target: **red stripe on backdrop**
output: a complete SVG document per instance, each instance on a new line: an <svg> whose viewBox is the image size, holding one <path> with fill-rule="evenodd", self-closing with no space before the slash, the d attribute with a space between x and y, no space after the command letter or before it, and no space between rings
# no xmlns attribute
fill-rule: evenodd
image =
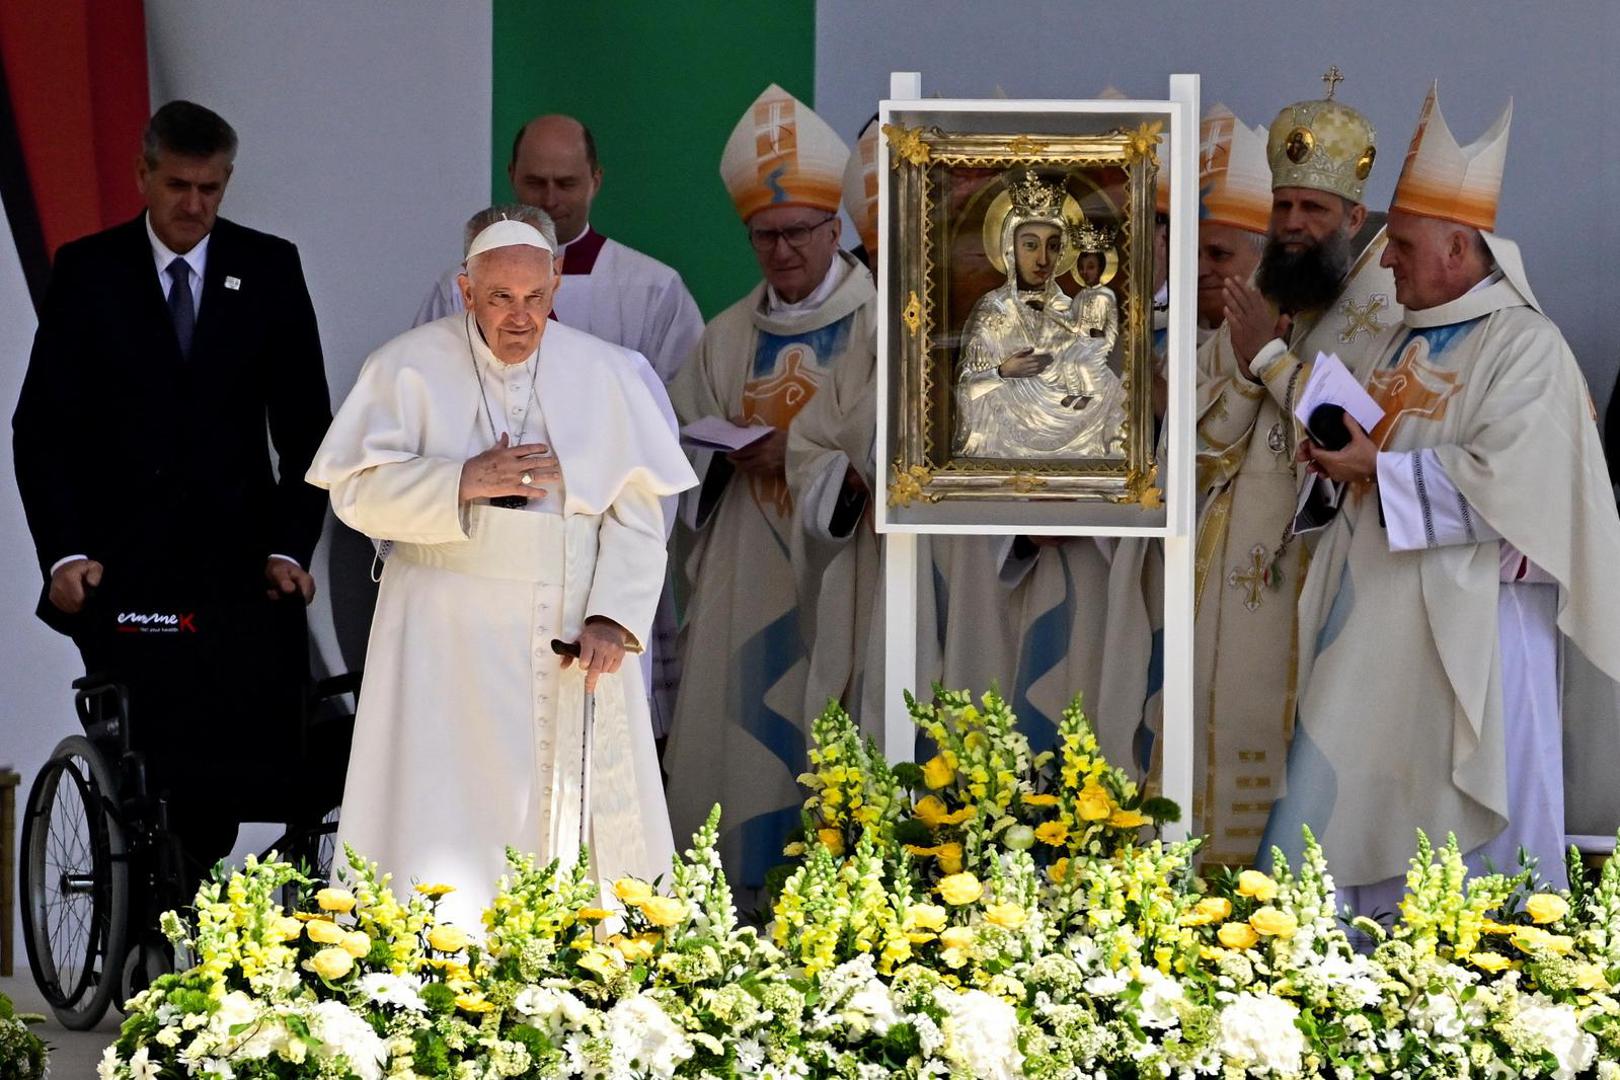
<svg viewBox="0 0 1620 1080"><path fill-rule="evenodd" d="M149 110L144 8L141 0L27 0L0 5L0 50L30 187L47 248L52 254L63 243L133 216L142 206L134 182L134 163Z"/></svg>

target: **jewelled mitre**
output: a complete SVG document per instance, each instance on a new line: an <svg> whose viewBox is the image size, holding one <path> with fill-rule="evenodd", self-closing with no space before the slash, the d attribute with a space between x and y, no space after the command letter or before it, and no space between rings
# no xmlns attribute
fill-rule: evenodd
<svg viewBox="0 0 1620 1080"><path fill-rule="evenodd" d="M874 118L861 133L844 169L842 189L843 206L855 225L861 243L868 253L875 255L878 243L878 171L877 167L879 122Z"/></svg>
<svg viewBox="0 0 1620 1080"><path fill-rule="evenodd" d="M1494 231L1512 114L1511 98L1496 122L1478 139L1466 147L1460 146L1445 121L1437 102L1437 80L1428 92L1395 189L1390 209L1457 222L1488 232Z"/></svg>
<svg viewBox="0 0 1620 1080"><path fill-rule="evenodd" d="M745 222L762 209L775 206L809 207L836 213L840 206L844 168L849 157L849 148L815 112L780 87L772 83L743 114L728 139L720 163L720 174L738 213Z"/></svg>
<svg viewBox="0 0 1620 1080"><path fill-rule="evenodd" d="M1267 132L1259 127L1250 128L1221 103L1209 109L1202 121L1200 133L1200 162L1201 220L1263 234L1268 232L1272 199L1271 168L1267 158Z"/></svg>
<svg viewBox="0 0 1620 1080"><path fill-rule="evenodd" d="M1271 188L1304 187L1337 194L1351 201L1362 203L1365 184L1376 157L1375 132L1369 121L1356 110L1332 98L1339 76L1335 67L1323 80L1330 85L1327 98L1297 102L1283 108L1270 126L1267 153L1272 175Z"/></svg>

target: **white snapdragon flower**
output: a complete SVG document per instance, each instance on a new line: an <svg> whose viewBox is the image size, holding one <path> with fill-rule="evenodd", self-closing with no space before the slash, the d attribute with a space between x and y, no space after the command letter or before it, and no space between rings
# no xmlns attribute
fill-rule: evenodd
<svg viewBox="0 0 1620 1080"><path fill-rule="evenodd" d="M1306 1046L1304 1036L1295 1024L1299 1014L1295 1006L1277 997L1246 992L1236 996L1219 1014L1219 1050L1226 1060L1260 1074L1290 1075L1300 1073Z"/></svg>
<svg viewBox="0 0 1620 1080"><path fill-rule="evenodd" d="M542 986L529 986L520 991L511 1006L529 1025L546 1032L553 1044L566 1033L583 1029L588 1021L589 1007L571 992Z"/></svg>

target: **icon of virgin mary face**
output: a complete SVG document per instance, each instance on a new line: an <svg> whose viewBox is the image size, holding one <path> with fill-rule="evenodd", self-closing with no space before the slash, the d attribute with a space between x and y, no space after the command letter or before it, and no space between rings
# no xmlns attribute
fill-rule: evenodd
<svg viewBox="0 0 1620 1080"><path fill-rule="evenodd" d="M1063 230L1055 224L1033 222L1018 226L1014 234L1014 252L1020 288L1042 289L1051 278L1063 251Z"/></svg>

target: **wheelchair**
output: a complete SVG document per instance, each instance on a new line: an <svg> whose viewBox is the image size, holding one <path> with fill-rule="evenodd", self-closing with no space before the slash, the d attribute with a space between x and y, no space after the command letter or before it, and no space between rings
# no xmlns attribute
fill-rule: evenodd
<svg viewBox="0 0 1620 1080"><path fill-rule="evenodd" d="M132 710L129 680L95 672L73 682L75 708L83 733L64 737L32 783L25 805L20 852L20 891L25 950L36 985L64 1028L83 1031L98 1024L112 1003L121 1004L187 958L174 956L156 928L160 912L190 908L184 850L169 821L171 795L180 780L156 781L143 744L139 709ZM361 674L357 672L307 681L286 699L301 698L300 714L286 723L296 733L295 770L275 771L263 791L247 783L256 762L244 760L230 782L258 793L232 797L228 812L240 823L272 823L286 828L271 848L322 882L329 874ZM219 715L228 715L232 704L221 701Z"/></svg>

